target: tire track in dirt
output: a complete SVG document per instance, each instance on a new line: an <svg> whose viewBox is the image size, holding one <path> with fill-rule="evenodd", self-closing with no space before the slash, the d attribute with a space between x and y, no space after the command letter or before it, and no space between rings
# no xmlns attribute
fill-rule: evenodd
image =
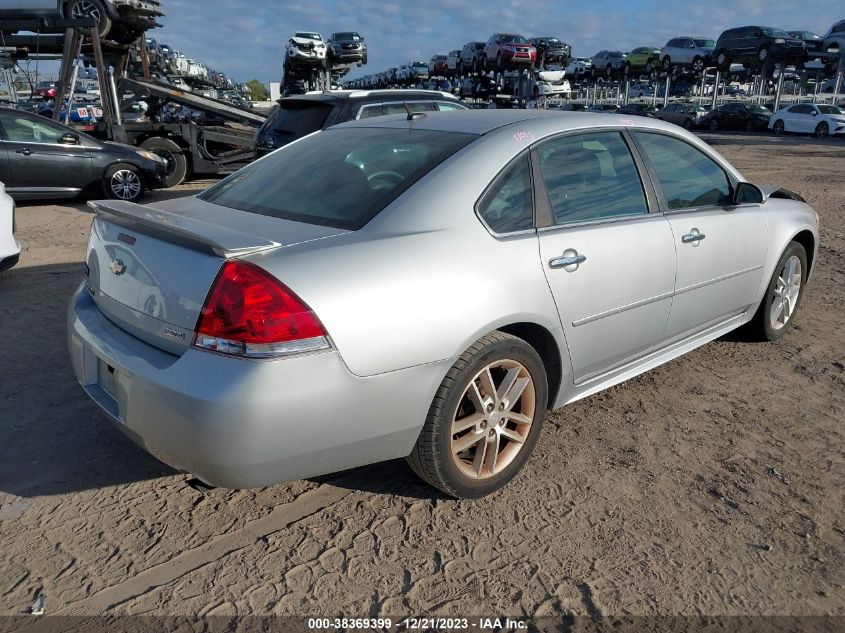
<svg viewBox="0 0 845 633"><path fill-rule="evenodd" d="M264 517L252 521L239 530L223 534L199 546L180 553L167 561L151 567L124 581L101 590L91 596L68 605L54 612L54 615L68 615L76 613L102 613L160 586L168 584L204 566L219 560L234 552L250 546L258 540L284 529L296 522L325 509L351 494L352 490L325 485L312 491L308 491L291 502L277 506Z"/></svg>

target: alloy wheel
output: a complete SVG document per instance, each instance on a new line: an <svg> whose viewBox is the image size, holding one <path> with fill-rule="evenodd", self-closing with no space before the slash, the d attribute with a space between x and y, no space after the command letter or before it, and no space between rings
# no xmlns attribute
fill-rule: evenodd
<svg viewBox="0 0 845 633"><path fill-rule="evenodd" d="M764 62L768 59L769 53L768 48L764 47L759 50L758 55L758 59L760 62Z"/></svg>
<svg viewBox="0 0 845 633"><path fill-rule="evenodd" d="M503 359L487 365L470 381L460 400L452 422L451 431L451 455L456 465L464 475L473 479L486 479L494 476L509 466L521 450L530 433L537 403L533 379L525 366L515 360Z"/></svg>
<svg viewBox="0 0 845 633"><path fill-rule="evenodd" d="M781 272L778 277L772 292L772 299L769 312L770 326L775 330L780 330L787 326L795 311L800 293L802 281L802 264L798 256L794 255L787 259Z"/></svg>
<svg viewBox="0 0 845 633"><path fill-rule="evenodd" d="M116 198L124 200L133 200L138 196L141 190L141 183L139 175L130 169L122 169L117 171L111 176L110 187Z"/></svg>
<svg viewBox="0 0 845 633"><path fill-rule="evenodd" d="M84 0L79 0L73 4L71 12L72 17L75 19L93 18L98 23L100 23L102 18L99 7L94 3Z"/></svg>
<svg viewBox="0 0 845 633"><path fill-rule="evenodd" d="M815 136L818 138L824 138L828 136L829 132L829 127L826 122L822 122L817 125L815 132Z"/></svg>
<svg viewBox="0 0 845 633"><path fill-rule="evenodd" d="M700 58L695 58L692 65L693 69L696 73L701 73L704 69L704 61Z"/></svg>
<svg viewBox="0 0 845 633"><path fill-rule="evenodd" d="M777 120L779 121L776 121L773 128L776 135L782 135L784 132L785 128L784 123L782 120Z"/></svg>

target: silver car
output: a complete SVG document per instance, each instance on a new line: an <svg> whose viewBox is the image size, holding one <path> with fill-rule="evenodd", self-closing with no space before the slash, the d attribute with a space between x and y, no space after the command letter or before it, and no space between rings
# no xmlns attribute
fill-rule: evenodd
<svg viewBox="0 0 845 633"><path fill-rule="evenodd" d="M694 72L699 73L712 61L712 57L715 47L715 40L702 36L680 36L670 40L660 51L661 66L665 72L669 72L673 66L690 67Z"/></svg>
<svg viewBox="0 0 845 633"><path fill-rule="evenodd" d="M791 326L816 255L818 216L796 193L758 189L697 137L674 125L648 118L535 110L492 110L398 115L345 123L300 139L241 170L197 196L142 206L120 202L97 202L87 250L87 274L68 307L71 364L82 387L124 433L159 459L212 485L238 488L264 486L404 456L424 480L451 496L481 497L503 486L523 467L540 435L545 413L631 378L744 325L757 337L776 340Z"/></svg>

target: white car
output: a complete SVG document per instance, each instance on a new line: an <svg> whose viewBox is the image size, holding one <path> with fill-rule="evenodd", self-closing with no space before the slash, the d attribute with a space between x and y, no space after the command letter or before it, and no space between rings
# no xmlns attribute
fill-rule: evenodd
<svg viewBox="0 0 845 633"><path fill-rule="evenodd" d="M559 71L540 71L537 75L536 83L538 96L550 96L567 95L571 93L571 89L570 82L564 78L566 72L561 70Z"/></svg>
<svg viewBox="0 0 845 633"><path fill-rule="evenodd" d="M837 106L824 104L803 103L794 105L780 110L771 117L768 126L776 134L791 132L811 134L819 138L823 138L832 135L845 135L845 111Z"/></svg>
<svg viewBox="0 0 845 633"><path fill-rule="evenodd" d="M582 77L584 75L589 73L592 67L592 62L591 58L585 57L579 57L572 59L565 69L566 73L576 78Z"/></svg>
<svg viewBox="0 0 845 633"><path fill-rule="evenodd" d="M0 272L10 269L18 263L21 248L20 244L15 237L15 204L12 198L6 193L4 184L0 182Z"/></svg>
<svg viewBox="0 0 845 633"><path fill-rule="evenodd" d="M632 83L628 91L628 97L631 98L654 97L654 90L651 85L643 83Z"/></svg>
<svg viewBox="0 0 845 633"><path fill-rule="evenodd" d="M315 32L296 32L289 40L286 47L285 58L285 64L292 63L298 65L303 65L318 66L325 69L327 57L327 47L320 34Z"/></svg>

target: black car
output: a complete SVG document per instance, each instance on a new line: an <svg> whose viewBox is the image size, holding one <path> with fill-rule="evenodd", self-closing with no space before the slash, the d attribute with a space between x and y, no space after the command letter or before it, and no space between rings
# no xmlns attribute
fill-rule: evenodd
<svg viewBox="0 0 845 633"><path fill-rule="evenodd" d="M338 63L355 63L366 65L368 57L366 41L356 32L338 32L333 34L328 42L328 50L331 60Z"/></svg>
<svg viewBox="0 0 845 633"><path fill-rule="evenodd" d="M714 53L715 64L719 70L727 70L732 63L740 63L746 66L757 67L767 62L786 64L802 62L806 55L804 41L778 28L759 26L746 26L726 30L718 38Z"/></svg>
<svg viewBox="0 0 845 633"><path fill-rule="evenodd" d="M768 123L772 113L769 109L760 105L735 102L721 105L700 119L700 126L714 130L726 129L751 131L764 130L768 128Z"/></svg>
<svg viewBox="0 0 845 633"><path fill-rule="evenodd" d="M554 37L535 37L529 39L529 44L533 45L537 50L537 61L538 65L542 62L545 64L555 63L564 66L568 64L571 57L571 46Z"/></svg>
<svg viewBox="0 0 845 633"><path fill-rule="evenodd" d="M620 108L616 104L604 103L597 103L590 106L586 109L587 112L608 113L613 113L617 112Z"/></svg>
<svg viewBox="0 0 845 633"><path fill-rule="evenodd" d="M151 152L120 144L101 141L36 114L9 108L0 108L0 181L5 183L8 194L17 200L56 198L71 198L81 194L102 195L126 201L137 201L146 189L163 188L165 184L167 165L166 161Z"/></svg>
<svg viewBox="0 0 845 633"><path fill-rule="evenodd" d="M657 109L652 105L645 103L630 103L620 107L616 112L620 114L625 114L655 118Z"/></svg>
<svg viewBox="0 0 845 633"><path fill-rule="evenodd" d="M259 158L291 142L311 133L346 121L382 115L443 110L467 109L455 96L443 92L420 90L377 90L357 91L353 90L324 92L280 99L255 135L255 152Z"/></svg>

